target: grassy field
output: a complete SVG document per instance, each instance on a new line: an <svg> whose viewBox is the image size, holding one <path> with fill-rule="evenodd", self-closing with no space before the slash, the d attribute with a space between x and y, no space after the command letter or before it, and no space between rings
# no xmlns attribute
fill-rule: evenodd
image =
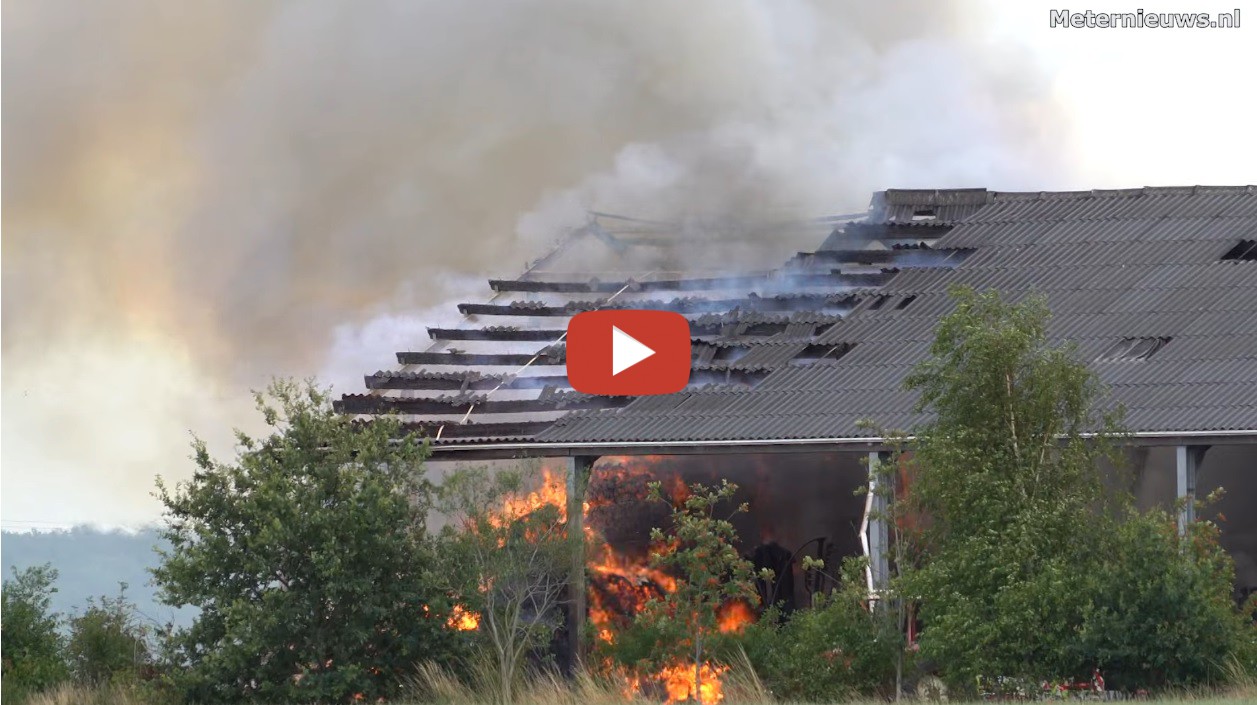
<svg viewBox="0 0 1257 705"><path fill-rule="evenodd" d="M630 701L619 694L590 683L535 685L521 694L515 705L625 705L629 703L646 703L651 701L637 699ZM166 705L130 690L119 688L86 689L79 687L67 686L38 696L28 701L32 705ZM1257 689L1247 688L1226 695L1206 694L1193 695L1185 694L1140 701L1147 703L1191 703L1195 705L1235 705L1257 703ZM490 698L479 698L463 689L420 700L392 701L394 705L488 705ZM764 699L747 699L743 693L731 692L721 705L768 705L774 701ZM842 702L846 705L872 705L883 701L853 700Z"/></svg>
<svg viewBox="0 0 1257 705"><path fill-rule="evenodd" d="M525 682L515 689L513 705L642 705L663 701L662 693L653 693L656 699L625 696L623 682L582 673L570 680L544 673L525 678ZM494 686L495 680L489 670L472 671L471 678L479 687L469 686L433 663L419 666L409 685L413 697L389 701L394 705L490 705L501 700ZM41 694L27 701L31 705L178 705L141 688L109 686L94 689L65 685L53 691ZM1135 702L1156 703L1191 703L1195 705L1222 705L1257 704L1257 680L1248 673L1234 672L1230 682L1236 684L1224 691L1161 693L1157 697ZM723 679L720 705L774 705L778 703L766 689L748 663L744 668L732 668ZM887 701L853 697L834 701L835 705L871 705ZM1049 700L1044 702L1069 702Z"/></svg>

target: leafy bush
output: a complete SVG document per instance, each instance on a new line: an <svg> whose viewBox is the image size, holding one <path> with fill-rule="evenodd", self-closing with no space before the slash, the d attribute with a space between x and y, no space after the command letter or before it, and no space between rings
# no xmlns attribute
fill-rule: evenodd
<svg viewBox="0 0 1257 705"><path fill-rule="evenodd" d="M1100 666L1110 687L1129 689L1141 687L1188 686L1219 683L1231 677L1235 664L1252 672L1257 665L1257 631L1250 616L1236 610L1231 595L1234 578L1233 560L1218 544L1218 527L1210 522L1195 522L1184 538L1178 535L1175 518L1160 511L1134 515L1117 526L1113 552L1095 569L1092 598L1075 645L1078 660Z"/></svg>
<svg viewBox="0 0 1257 705"><path fill-rule="evenodd" d="M3 643L2 698L5 702L17 702L67 679L69 674L63 655L64 639L58 631L62 618L50 610L51 596L56 590L54 585L59 573L48 565L29 568L20 572L15 569L13 578L3 582L3 602L0 615L0 639Z"/></svg>
<svg viewBox="0 0 1257 705"><path fill-rule="evenodd" d="M312 386L280 381L257 398L258 408L273 433L263 439L238 434L238 456L232 463L213 460L202 442L194 443L195 472L191 480L173 489L158 485L167 521L164 535L171 547L154 573L164 601L175 606L194 605L201 610L194 624L171 638L169 655L182 690L191 701L227 702L250 699L278 702L326 702L394 696L419 659L453 660L464 637L446 626L450 605L433 578L440 571L425 523L432 492L423 475L426 446L387 417L364 426L333 410L326 394Z"/></svg>
<svg viewBox="0 0 1257 705"><path fill-rule="evenodd" d="M1041 516L1012 518L998 532L953 539L919 571L909 575L910 594L921 596L919 615L923 625L920 643L922 656L937 663L953 688L965 689L981 677L1005 677L1033 681L1090 676L1090 665L1081 659L1073 643L1092 595L1094 535L1085 528L1088 516L1077 516L1078 538L1073 541L1051 539L1045 525L1052 523Z"/></svg>
<svg viewBox="0 0 1257 705"><path fill-rule="evenodd" d="M120 678L132 680L139 675L139 669L150 661L149 630L139 619L134 605L125 599L125 583L116 598L101 597L99 601L91 600L84 612L70 620L70 635L66 650L70 666L76 680L85 685L102 685Z"/></svg>
<svg viewBox="0 0 1257 705"><path fill-rule="evenodd" d="M844 566L840 589L828 595L817 595L814 608L793 612L788 621L781 622L773 609L744 632L743 643L754 670L776 698L789 701L832 702L853 696L892 692L895 683L896 662L904 644L895 613L885 604L870 610L867 605L867 591L861 580L863 559L849 559Z"/></svg>

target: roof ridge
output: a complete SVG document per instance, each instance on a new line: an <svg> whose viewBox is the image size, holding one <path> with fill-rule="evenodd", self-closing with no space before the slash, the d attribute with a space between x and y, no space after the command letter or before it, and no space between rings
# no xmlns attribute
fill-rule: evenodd
<svg viewBox="0 0 1257 705"><path fill-rule="evenodd" d="M1064 200L1094 198L1120 198L1142 196L1190 196L1213 195L1240 195L1257 193L1257 185L1194 185L1192 186L1149 186L1120 189L1099 189L1068 191L990 191L993 202L1014 200L1021 201L1044 200Z"/></svg>

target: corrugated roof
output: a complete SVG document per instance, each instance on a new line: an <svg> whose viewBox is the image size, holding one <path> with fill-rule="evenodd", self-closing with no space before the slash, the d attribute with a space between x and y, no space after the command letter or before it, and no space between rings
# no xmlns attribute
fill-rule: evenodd
<svg viewBox="0 0 1257 705"><path fill-rule="evenodd" d="M772 297L749 289L743 299L693 297L693 291L676 290L695 326L703 326L694 362L705 381L726 374L726 384L695 386L672 396L639 398L618 409L571 411L556 420L498 427L488 417L441 438L460 443L596 444L854 438L877 435L860 422L870 420L882 428L908 428L922 419L912 411L915 398L900 387L911 367L926 357L938 319L952 309L946 290L955 284L998 289L1015 298L1042 293L1054 313L1048 334L1057 342L1071 341L1111 388L1113 401L1124 403L1130 430L1147 434L1257 431L1257 262L1221 259L1238 241L1257 239L1257 186L1157 188L1075 192L1007 193L983 190L892 190L875 195L867 220L837 229L817 245L825 256L800 255L787 265L791 276L810 283L805 296ZM1101 362L1122 339L1168 338L1148 359ZM806 277L810 274L864 273L883 271L881 286L838 287L843 278ZM463 380L465 370L373 375L376 389L395 377L400 390L417 375ZM542 349L537 343L515 342L515 347L473 352L512 361ZM653 301L619 299L605 305L633 307L636 302L659 307L672 283L651 288ZM835 359L810 360L821 346L843 346ZM899 249L894 257L861 255L861 251ZM557 328L554 317L520 327ZM535 302L516 307L525 322ZM521 371L491 371L508 379Z"/></svg>

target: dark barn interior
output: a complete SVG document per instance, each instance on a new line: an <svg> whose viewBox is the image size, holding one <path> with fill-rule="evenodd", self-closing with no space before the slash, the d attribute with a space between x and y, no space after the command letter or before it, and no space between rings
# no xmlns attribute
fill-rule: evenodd
<svg viewBox="0 0 1257 705"><path fill-rule="evenodd" d="M922 418L901 383L913 364L925 358L938 319L950 310L950 285L997 289L1012 298L1043 293L1053 313L1050 338L1073 343L1126 410L1128 465L1118 476L1146 507L1227 488L1227 497L1206 512L1222 526L1224 544L1236 559L1238 592L1257 585L1257 386L1257 188L1251 186L1162 188L1054 193L1007 193L976 189L879 191L866 213L752 228L714 238L687 226L594 215L516 279L490 280L491 300L460 305L462 324L428 330L433 341L422 350L398 352L399 367L366 376L367 393L344 395L338 409L365 419L380 413L401 413L409 428L431 439L437 462L543 458L578 491L590 470L588 522L623 556L642 552L644 534L660 517L635 503L644 478L737 482L753 510L739 520L744 552L751 555L769 545L831 558L870 552L876 572L886 534L875 523L860 537L866 501L853 492L866 479L865 459L887 447L876 429L909 429ZM563 337L574 313L608 307L679 311L690 320L694 355L689 387L677 394L640 398L587 396L567 386ZM612 586L591 566L592 606ZM788 591L801 602L810 588L797 578ZM783 255L780 250L811 238L810 249ZM1195 520L1189 507L1179 521Z"/></svg>
<svg viewBox="0 0 1257 705"><path fill-rule="evenodd" d="M590 507L584 519L615 552L644 564L649 546L650 528L667 526L668 507L645 500L645 483L654 480L715 485L726 479L740 487L732 504L747 503L751 510L733 517L744 555L776 573L790 573L768 604L784 601L788 609L809 603L808 593L827 587L825 581L805 581L797 566L802 555L810 555L834 565L845 557L862 553L858 536L865 501L855 493L867 480L863 456L851 453L664 456L626 456L602 458L593 465L587 496Z"/></svg>

